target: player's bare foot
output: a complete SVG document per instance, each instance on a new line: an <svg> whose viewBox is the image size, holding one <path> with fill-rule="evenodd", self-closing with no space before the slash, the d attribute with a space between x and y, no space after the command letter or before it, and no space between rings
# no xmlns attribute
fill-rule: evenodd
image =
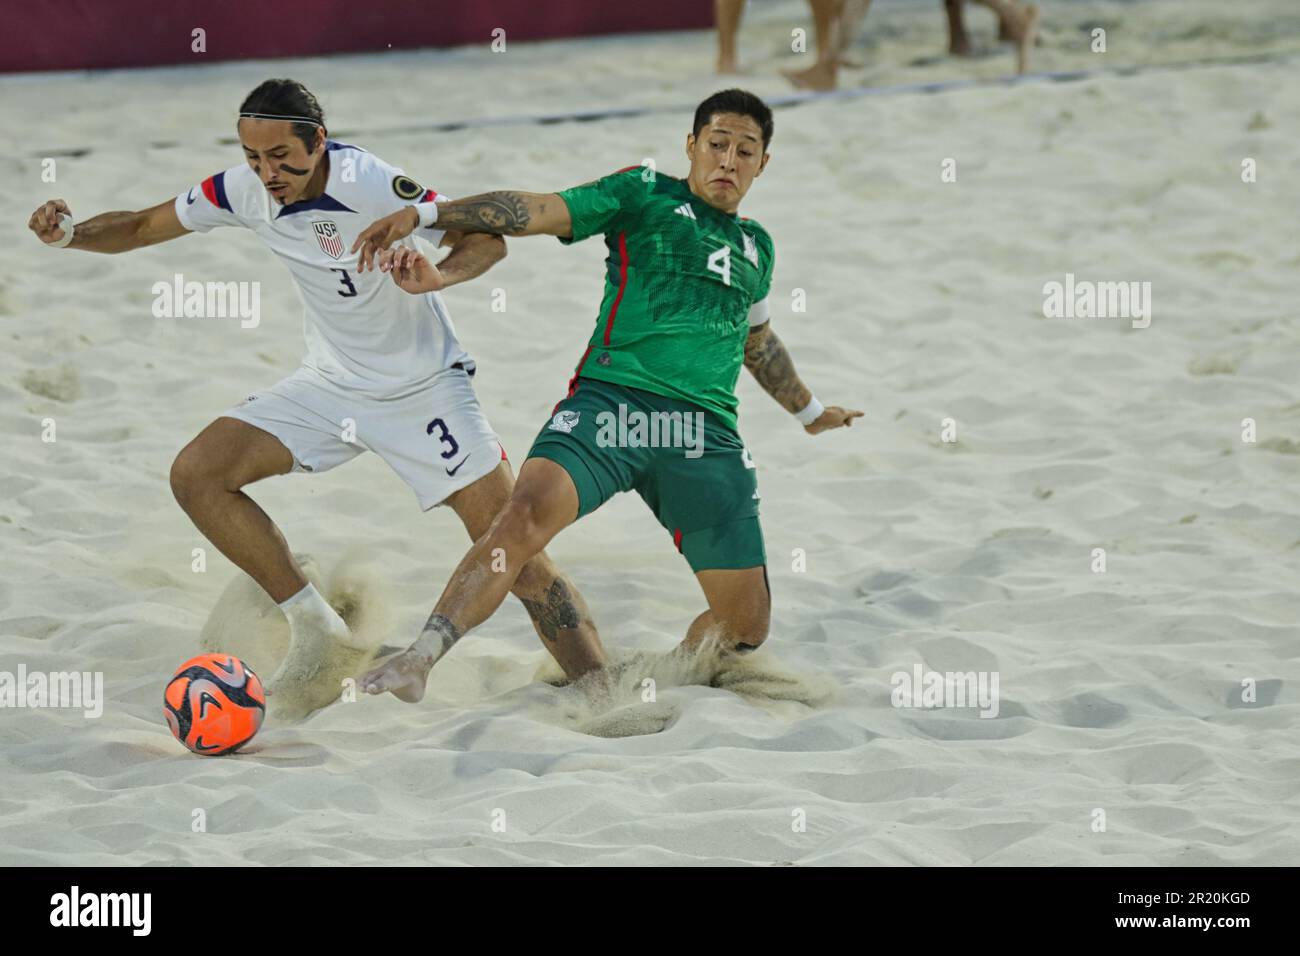
<svg viewBox="0 0 1300 956"><path fill-rule="evenodd" d="M399 699L409 703L419 702L424 695L428 674L435 663L452 648L462 633L446 616L436 612L430 617L419 637L404 651L363 675L360 684L361 691L370 694L392 693Z"/></svg>
<svg viewBox="0 0 1300 956"><path fill-rule="evenodd" d="M361 689L366 693L375 695L388 692L405 702L414 703L421 701L426 688L428 675L435 661L432 655L413 647L399 654L380 666L368 672L361 680Z"/></svg>
<svg viewBox="0 0 1300 956"><path fill-rule="evenodd" d="M833 61L819 61L812 66L802 71L781 71L790 83L797 88L818 91L830 91L836 89L837 84L836 67Z"/></svg>

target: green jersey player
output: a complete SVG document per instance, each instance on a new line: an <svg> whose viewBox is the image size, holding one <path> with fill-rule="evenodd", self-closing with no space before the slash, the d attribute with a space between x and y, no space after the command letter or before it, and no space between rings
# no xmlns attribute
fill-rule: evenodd
<svg viewBox="0 0 1300 956"><path fill-rule="evenodd" d="M559 193L492 192L456 202L419 205L379 220L359 236L360 272L369 267L389 271L400 288L417 295L439 285L437 270L413 248L387 248L422 225L510 236L550 234L566 244L603 234L608 250L605 291L594 331L564 397L536 439L506 506L458 566L419 638L406 651L367 674L361 685L370 693L392 692L406 701L421 698L430 668L461 636L491 615L509 592L514 573L558 533L620 491L636 491L656 515L697 576L709 606L689 627L682 646L693 648L712 635L724 650L742 652L757 648L768 635L770 601L754 464L737 431L735 386L742 366L812 434L850 424L862 412L821 404L800 380L781 341L770 328L768 301L774 258L773 242L762 225L738 215L740 201L766 166L773 125L769 107L748 92L728 89L702 102L685 145L691 168L685 180L635 166Z"/></svg>

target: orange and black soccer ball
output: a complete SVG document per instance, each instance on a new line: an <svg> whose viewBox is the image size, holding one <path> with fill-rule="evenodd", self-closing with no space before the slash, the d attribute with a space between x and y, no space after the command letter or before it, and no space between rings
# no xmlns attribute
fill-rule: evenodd
<svg viewBox="0 0 1300 956"><path fill-rule="evenodd" d="M174 736L195 754L212 756L232 753L252 739L264 721L266 699L260 678L239 659L229 655L204 654L181 664L164 691L164 714Z"/></svg>

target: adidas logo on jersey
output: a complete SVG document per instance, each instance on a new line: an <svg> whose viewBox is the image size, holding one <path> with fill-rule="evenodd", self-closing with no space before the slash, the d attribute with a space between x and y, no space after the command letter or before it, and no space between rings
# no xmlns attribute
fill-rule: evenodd
<svg viewBox="0 0 1300 956"><path fill-rule="evenodd" d="M698 220L689 202L687 202L678 207L674 210L676 213L684 216L692 220Z"/></svg>

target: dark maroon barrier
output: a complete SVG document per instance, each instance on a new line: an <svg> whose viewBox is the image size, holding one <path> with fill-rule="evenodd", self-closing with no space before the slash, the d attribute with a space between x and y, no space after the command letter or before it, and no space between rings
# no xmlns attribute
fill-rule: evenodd
<svg viewBox="0 0 1300 956"><path fill-rule="evenodd" d="M247 0L3 0L0 4L0 72L107 68L200 63L237 59L309 56L323 54L491 43L494 29L504 29L506 42L609 33L709 28L713 21L712 0L604 0ZM192 52L192 30L205 30L206 53Z"/></svg>

